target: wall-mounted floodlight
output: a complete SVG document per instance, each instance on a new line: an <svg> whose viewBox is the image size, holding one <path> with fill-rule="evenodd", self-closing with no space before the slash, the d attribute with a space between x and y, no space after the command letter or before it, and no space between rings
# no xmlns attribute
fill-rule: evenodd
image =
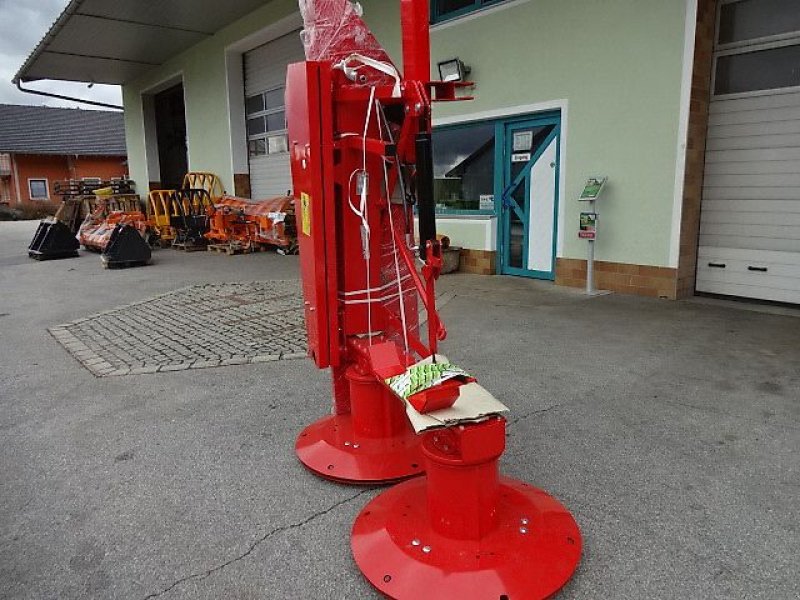
<svg viewBox="0 0 800 600"><path fill-rule="evenodd" d="M446 82L457 82L464 81L471 72L471 68L463 63L458 57L438 63L438 67L441 81Z"/></svg>

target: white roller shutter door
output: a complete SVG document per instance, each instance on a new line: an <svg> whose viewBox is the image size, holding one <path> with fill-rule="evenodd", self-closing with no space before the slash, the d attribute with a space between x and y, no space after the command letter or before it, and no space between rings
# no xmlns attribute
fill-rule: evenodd
<svg viewBox="0 0 800 600"><path fill-rule="evenodd" d="M700 230L696 291L796 304L800 304L800 69L800 15L796 0L721 0L718 4L717 24Z"/></svg>
<svg viewBox="0 0 800 600"><path fill-rule="evenodd" d="M244 54L246 110L248 123L249 165L252 196L255 200L284 195L292 188L289 158L286 148L285 117L283 109L283 98L287 65L305 60L304 53L298 30Z"/></svg>
<svg viewBox="0 0 800 600"><path fill-rule="evenodd" d="M710 114L698 259L697 291L800 304L800 93L785 93L745 98L712 101Z"/></svg>

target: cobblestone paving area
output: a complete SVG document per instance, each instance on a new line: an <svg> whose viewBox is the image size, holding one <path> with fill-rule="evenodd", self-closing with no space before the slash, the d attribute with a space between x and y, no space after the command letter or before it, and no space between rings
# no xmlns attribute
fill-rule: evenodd
<svg viewBox="0 0 800 600"><path fill-rule="evenodd" d="M268 281L262 282L215 284L193 286L120 307L49 329L50 333L80 362L97 377L155 373L302 358L306 357L306 337L299 281Z"/></svg>

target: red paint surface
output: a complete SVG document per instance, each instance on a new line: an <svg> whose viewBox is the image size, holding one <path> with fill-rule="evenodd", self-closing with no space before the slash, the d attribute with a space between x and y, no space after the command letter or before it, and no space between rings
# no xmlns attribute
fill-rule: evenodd
<svg viewBox="0 0 800 600"><path fill-rule="evenodd" d="M497 414L479 422L464 421L414 435L401 404L374 372L436 354L436 344L446 333L436 314L434 284L441 267L441 246L429 242L421 277L405 237L414 219L409 206L393 202L402 164L416 169L416 184L429 184L428 166L417 160L418 151L427 153L427 135L431 130L430 99L456 100L456 85L429 81L428 0L401 0L405 79L393 85L390 66L349 54L356 51L381 60L385 55L347 0L309 0L300 4L305 24L307 62L289 66L286 93L287 118L301 251L301 268L310 353L319 368L333 367L334 413L307 427L297 440L296 453L303 464L319 476L347 483L385 483L426 472L427 477L405 482L376 497L359 515L352 530L351 547L360 571L383 595L398 600L544 599L552 596L571 578L581 558L580 529L567 509L551 496L525 483L500 476L498 462L505 449L506 420ZM416 290L428 310L429 347L419 337ZM396 352L370 351L371 345L396 344ZM383 298L397 289L395 307ZM414 285L403 292L404 278Z"/></svg>

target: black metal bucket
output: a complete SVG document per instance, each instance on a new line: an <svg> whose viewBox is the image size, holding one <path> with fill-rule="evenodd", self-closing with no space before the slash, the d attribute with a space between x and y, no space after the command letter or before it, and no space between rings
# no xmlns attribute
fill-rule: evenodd
<svg viewBox="0 0 800 600"><path fill-rule="evenodd" d="M41 221L38 228L28 249L29 256L37 260L51 260L77 257L80 244L73 232L64 224L54 219L46 219Z"/></svg>
<svg viewBox="0 0 800 600"><path fill-rule="evenodd" d="M106 268L126 268L146 265L150 262L152 254L148 244L133 226L119 224L112 232L107 245L101 256L101 260Z"/></svg>

